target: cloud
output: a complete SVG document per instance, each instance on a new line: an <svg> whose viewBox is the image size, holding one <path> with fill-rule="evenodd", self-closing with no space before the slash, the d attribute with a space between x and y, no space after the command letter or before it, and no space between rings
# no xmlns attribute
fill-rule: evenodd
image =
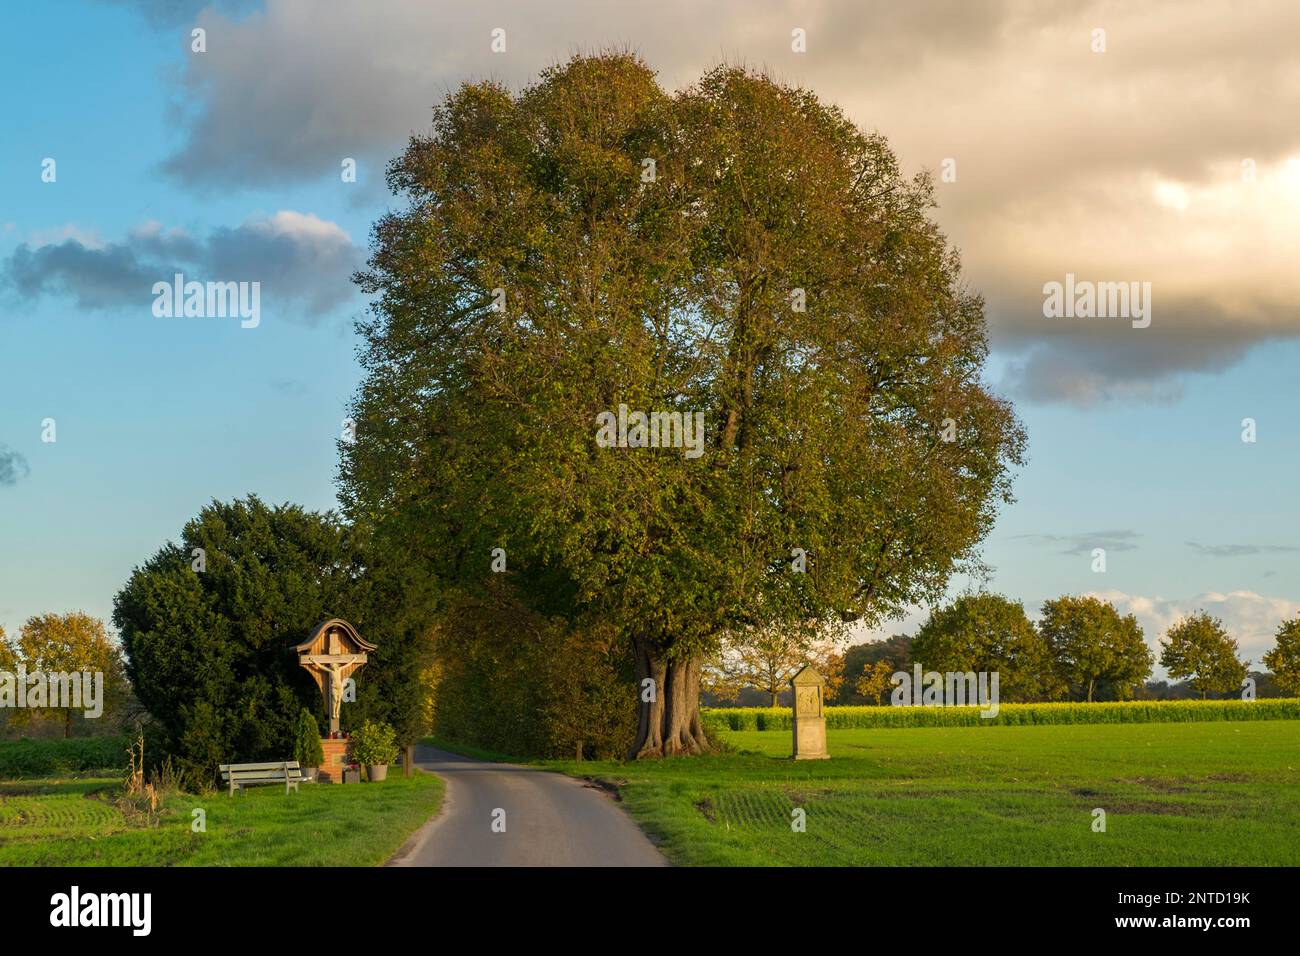
<svg viewBox="0 0 1300 956"><path fill-rule="evenodd" d="M254 217L235 228L219 227L203 238L195 238L178 229L166 230L157 222L144 222L119 242L88 243L84 237L61 238L44 244L22 243L0 265L0 276L24 299L35 300L45 296L67 296L83 309L152 308L152 285L159 281L170 282L177 271L196 281L260 281L264 303L314 322L326 313L356 298L350 275L364 262L364 255L338 225L309 214L285 210L268 217Z"/></svg>
<svg viewBox="0 0 1300 956"><path fill-rule="evenodd" d="M1300 547L1281 545L1249 545L1243 544L1203 545L1189 540L1186 544L1202 556L1216 558L1250 556L1264 554L1293 553L1300 552Z"/></svg>
<svg viewBox="0 0 1300 956"><path fill-rule="evenodd" d="M1004 389L1031 401L1084 405L1115 400L1177 401L1190 374L1219 374L1265 343L1300 337L1300 270L1294 269L1294 222L1300 214L1300 127L1285 118L1300 114L1300 73L1295 68L1293 38L1300 33L1300 6L1288 0L1259 0L1246 16L1229 15L1217 0L1159 0L1139 5L1093 2L828 0L824 3L670 0L616 6L600 0L524 5L497 0L458 6L411 0L332 5L327 16L311 0L268 0L255 12L212 4L196 16L208 32L208 53L185 56L178 78L180 145L164 164L168 173L194 188L267 188L312 177L337 177L343 157L358 158L365 185L413 132L427 129L431 107L464 80L495 78L517 88L575 51L634 45L671 89L688 84L719 59L747 63L814 90L864 127L886 135L906 170L939 170L948 157L956 162L957 180L936 183L939 221L963 254L967 281L986 296L994 346L1010 360ZM1093 281L1151 281L1154 301L1152 327L1132 330L1125 321L1044 319L1041 287L1069 272ZM488 37L495 26L506 30L506 53L492 54ZM791 53L790 31L807 30L807 53ZM1092 52L1092 30L1106 30L1106 51ZM136 1L157 15L157 0Z"/></svg>
<svg viewBox="0 0 1300 956"><path fill-rule="evenodd" d="M1201 610L1221 619L1229 635L1239 641L1239 657L1251 662L1252 667L1260 668L1263 654L1273 647L1277 628L1281 622L1300 615L1300 603L1287 598L1264 596L1251 591L1207 592L1194 597L1170 599L1127 594L1119 590L1095 592L1091 595L1111 602L1124 614L1134 613L1143 628L1147 643L1159 655L1159 641L1172 626L1187 616Z"/></svg>
<svg viewBox="0 0 1300 956"><path fill-rule="evenodd" d="M30 474L30 469L24 456L0 442L0 486L14 486L17 482Z"/></svg>
<svg viewBox="0 0 1300 956"><path fill-rule="evenodd" d="M1089 554L1096 548L1103 548L1109 551L1129 551L1138 549L1135 539L1140 538L1141 534L1131 530L1108 530L1066 535L1052 534L1028 534L1011 536L1013 540L1028 540L1035 544L1057 546L1065 546L1060 555L1074 555Z"/></svg>

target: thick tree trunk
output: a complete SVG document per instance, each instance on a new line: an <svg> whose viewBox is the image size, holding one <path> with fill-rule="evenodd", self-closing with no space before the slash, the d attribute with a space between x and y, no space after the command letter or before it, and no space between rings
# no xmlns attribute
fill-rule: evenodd
<svg viewBox="0 0 1300 956"><path fill-rule="evenodd" d="M637 738L630 755L633 759L703 753L711 749L700 720L699 691L703 661L699 658L681 658L668 661L660 650L649 643L638 641L635 650L639 717ZM646 679L653 681L653 695L647 690Z"/></svg>

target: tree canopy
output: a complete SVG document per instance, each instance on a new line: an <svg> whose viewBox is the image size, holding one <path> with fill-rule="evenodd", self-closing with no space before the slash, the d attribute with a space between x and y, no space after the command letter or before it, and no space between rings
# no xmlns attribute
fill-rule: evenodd
<svg viewBox="0 0 1300 956"><path fill-rule="evenodd" d="M1168 631L1161 645L1160 663L1174 679L1190 678L1192 686L1204 697L1210 692L1220 693L1239 690L1246 676L1246 665L1237 658L1238 644L1225 632L1221 620L1201 611L1180 621Z"/></svg>
<svg viewBox="0 0 1300 956"><path fill-rule="evenodd" d="M1120 700L1128 697L1149 677L1154 657L1145 643L1142 630L1133 614L1122 616L1112 604L1095 597L1064 596L1044 603L1039 628L1051 647L1060 675L1076 694L1091 702L1100 683L1106 683Z"/></svg>
<svg viewBox="0 0 1300 956"><path fill-rule="evenodd" d="M962 672L973 671L999 674L1000 696L1010 702L1049 699L1057 693L1051 647L1029 620L1021 604L999 595L980 593L960 596L948 606L935 610L916 635L911 646L911 655L925 670Z"/></svg>
<svg viewBox="0 0 1300 956"><path fill-rule="evenodd" d="M905 605L939 596L955 567L971 558L1009 492L1009 468L1022 459L1023 433L1009 406L980 383L987 347L982 300L961 283L958 258L927 214L934 202L928 177L905 178L883 137L866 134L814 95L740 68L720 66L680 93L665 92L646 65L628 54L576 56L516 95L493 82L463 85L436 108L433 125L390 166L389 185L405 202L376 225L372 258L359 284L375 297L372 317L361 325L365 379L352 409L357 441L343 447L342 494L349 516L376 529L377 540L450 587L482 592L501 548L505 579L521 601L545 613L612 624L635 645L638 685L655 689L641 707L637 754L697 752L708 745L697 715L701 659L725 634L792 621L877 620ZM704 440L697 456L680 447L601 447L596 423L625 409L702 416Z"/></svg>

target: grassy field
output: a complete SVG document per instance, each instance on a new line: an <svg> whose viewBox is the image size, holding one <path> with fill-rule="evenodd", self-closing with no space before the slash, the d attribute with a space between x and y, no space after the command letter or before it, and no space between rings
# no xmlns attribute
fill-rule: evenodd
<svg viewBox="0 0 1300 956"><path fill-rule="evenodd" d="M199 796L179 794L168 797L155 826L124 812L112 799L121 792L121 778L91 777L0 782L0 866L89 865L134 866L331 866L376 865L386 861L439 807L445 787L437 777L420 771L407 780L398 767L384 783L340 786L303 784L299 793L285 794L282 786L257 787L231 798L223 792ZM206 832L192 832L193 809L206 812Z"/></svg>
<svg viewBox="0 0 1300 956"><path fill-rule="evenodd" d="M724 734L739 753L638 763L552 763L552 768L618 785L624 806L677 865L1194 865L1300 865L1300 722L1276 721L830 730L831 761L791 761L789 733L748 731ZM806 833L792 832L792 811L798 806L806 811ZM1093 808L1106 810L1106 832L1092 832Z"/></svg>

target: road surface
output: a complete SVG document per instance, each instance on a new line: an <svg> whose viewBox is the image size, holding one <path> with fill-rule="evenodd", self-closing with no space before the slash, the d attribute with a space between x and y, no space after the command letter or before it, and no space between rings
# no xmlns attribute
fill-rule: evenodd
<svg viewBox="0 0 1300 956"><path fill-rule="evenodd" d="M636 826L602 790L565 775L520 766L479 761L422 746L416 749L415 765L438 774L446 783L446 795L439 815L424 825L390 861L390 866L665 866L667 861Z"/></svg>

